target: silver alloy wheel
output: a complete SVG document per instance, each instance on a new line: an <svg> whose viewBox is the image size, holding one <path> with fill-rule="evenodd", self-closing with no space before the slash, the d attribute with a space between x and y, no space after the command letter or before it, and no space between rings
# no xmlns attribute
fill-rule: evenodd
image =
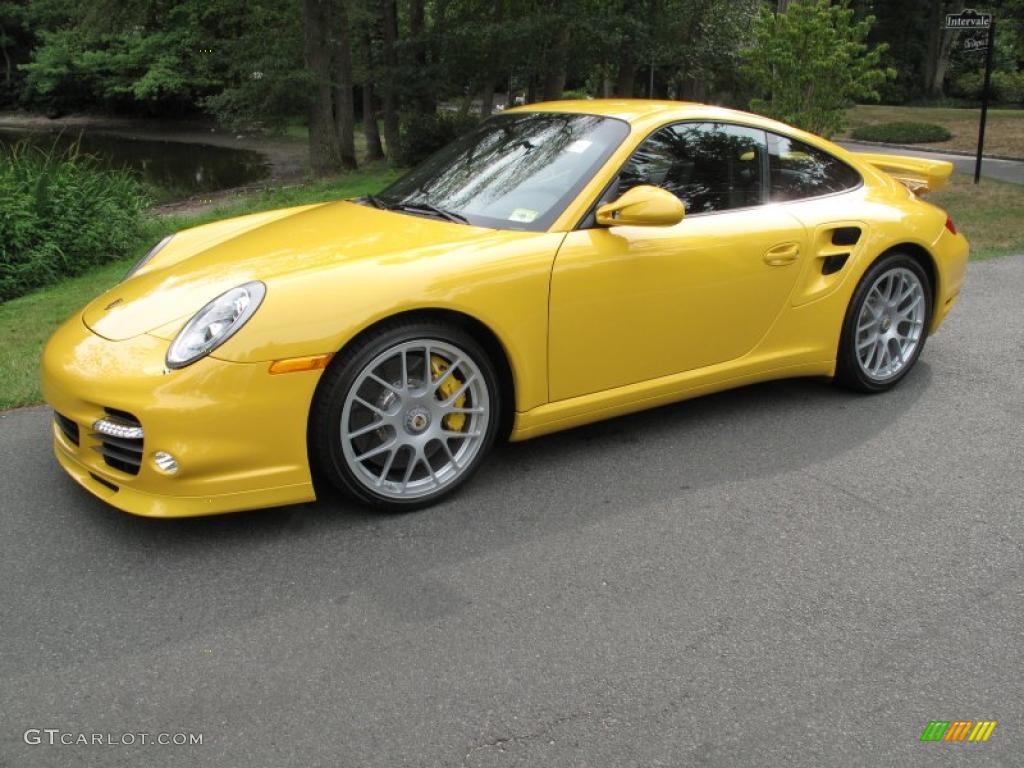
<svg viewBox="0 0 1024 768"><path fill-rule="evenodd" d="M389 347L361 370L348 392L341 414L342 451L351 473L373 493L395 499L411 500L429 495L452 483L472 464L483 445L490 417L490 405L485 378L469 354L449 343L435 339L417 339Z"/></svg>
<svg viewBox="0 0 1024 768"><path fill-rule="evenodd" d="M857 361L864 374L874 382L886 382L899 375L913 356L921 340L924 328L926 304L923 284L918 275L906 267L898 267L884 272L876 279L867 293L858 315L855 338Z"/></svg>

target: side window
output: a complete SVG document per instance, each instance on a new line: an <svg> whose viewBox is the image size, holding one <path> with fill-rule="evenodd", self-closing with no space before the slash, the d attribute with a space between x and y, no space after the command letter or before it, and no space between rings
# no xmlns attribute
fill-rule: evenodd
<svg viewBox="0 0 1024 768"><path fill-rule="evenodd" d="M830 194L857 187L862 182L859 173L827 153L795 140L774 134L768 134L770 188L769 199L773 202L795 200Z"/></svg>
<svg viewBox="0 0 1024 768"><path fill-rule="evenodd" d="M729 124L715 123L680 123L659 130L639 146L620 174L617 190L620 194L637 185L646 184L661 187L673 193L683 202L687 215L753 206L762 203L762 169L767 146L764 131Z"/></svg>

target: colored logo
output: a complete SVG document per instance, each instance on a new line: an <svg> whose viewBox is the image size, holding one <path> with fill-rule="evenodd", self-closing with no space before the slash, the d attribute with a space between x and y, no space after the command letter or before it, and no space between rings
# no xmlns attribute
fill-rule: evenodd
<svg viewBox="0 0 1024 768"><path fill-rule="evenodd" d="M939 741L960 742L964 741L983 742L988 740L997 724L997 721L930 721L921 736L921 741Z"/></svg>

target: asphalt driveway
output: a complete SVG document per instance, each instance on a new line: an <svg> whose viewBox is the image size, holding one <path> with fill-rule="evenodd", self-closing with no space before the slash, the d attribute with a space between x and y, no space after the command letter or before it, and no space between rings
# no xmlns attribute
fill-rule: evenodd
<svg viewBox="0 0 1024 768"><path fill-rule="evenodd" d="M962 302L903 386L888 395L865 398L809 380L752 387L501 449L467 491L449 503L420 514L390 517L324 504L198 520L162 522L132 518L95 501L59 471L50 453L47 410L30 409L0 414L0 766L545 766L872 766L1019 765L1024 749L1024 530L1024 257L973 264ZM48 728L71 734L202 733L202 746L26 745L24 731ZM988 743L920 743L929 720L998 720Z"/></svg>

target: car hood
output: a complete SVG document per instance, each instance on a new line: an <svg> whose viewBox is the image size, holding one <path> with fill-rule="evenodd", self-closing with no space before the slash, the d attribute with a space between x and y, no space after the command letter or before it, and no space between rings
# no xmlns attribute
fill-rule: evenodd
<svg viewBox="0 0 1024 768"><path fill-rule="evenodd" d="M151 331L163 336L176 332L182 323L215 297L236 286L255 279L267 283L269 292L275 279L307 272L314 281L316 272L336 269L352 262L370 259L422 259L459 247L528 234L481 228L377 209L345 201L283 212L268 222L266 217L257 217L250 228L239 227L237 219L222 223L227 237L208 236L201 238L182 237L188 247L196 248L195 239L200 241L197 251L183 257L173 242L154 259L158 263L116 286L88 304L83 313L84 323L95 333L111 340L123 340Z"/></svg>

